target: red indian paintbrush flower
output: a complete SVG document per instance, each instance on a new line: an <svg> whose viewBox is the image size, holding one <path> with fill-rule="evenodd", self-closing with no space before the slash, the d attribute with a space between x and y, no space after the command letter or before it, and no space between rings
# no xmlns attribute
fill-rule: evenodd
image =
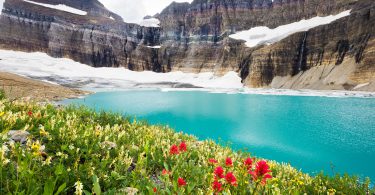
<svg viewBox="0 0 375 195"><path fill-rule="evenodd" d="M155 186L153 189L154 194L155 193L157 193L157 188Z"/></svg>
<svg viewBox="0 0 375 195"><path fill-rule="evenodd" d="M273 177L269 174L271 171L270 169L269 171L269 166L266 161L262 160L256 164L256 168L255 171L249 171L249 172L252 176L255 181L260 179L263 186L266 182L266 180L271 178Z"/></svg>
<svg viewBox="0 0 375 195"><path fill-rule="evenodd" d="M215 192L219 192L223 190L222 188L222 184L220 182L216 181L214 181L212 185L212 187Z"/></svg>
<svg viewBox="0 0 375 195"><path fill-rule="evenodd" d="M252 165L252 159L250 158L248 158L244 160L244 165L245 165L247 169L250 169Z"/></svg>
<svg viewBox="0 0 375 195"><path fill-rule="evenodd" d="M169 175L170 173L168 170L164 169L162 171L162 175Z"/></svg>
<svg viewBox="0 0 375 195"><path fill-rule="evenodd" d="M178 155L179 153L179 151L177 145L172 145L170 149L170 154L173 155Z"/></svg>
<svg viewBox="0 0 375 195"><path fill-rule="evenodd" d="M33 112L32 111L28 111L28 113L27 113L30 118L33 114Z"/></svg>
<svg viewBox="0 0 375 195"><path fill-rule="evenodd" d="M210 158L209 161L210 164L215 164L219 162L216 160L216 159Z"/></svg>
<svg viewBox="0 0 375 195"><path fill-rule="evenodd" d="M225 177L226 181L233 186L237 186L237 180L233 173L232 172L228 172Z"/></svg>
<svg viewBox="0 0 375 195"><path fill-rule="evenodd" d="M229 157L225 159L227 160L225 161L226 165L227 167L228 165L228 167L233 165L232 159Z"/></svg>
<svg viewBox="0 0 375 195"><path fill-rule="evenodd" d="M185 142L183 141L182 141L179 146L179 150L183 152L187 151L187 146Z"/></svg>
<svg viewBox="0 0 375 195"><path fill-rule="evenodd" d="M177 181L179 186L181 187L186 185L186 182L183 178L179 177Z"/></svg>
<svg viewBox="0 0 375 195"><path fill-rule="evenodd" d="M214 171L215 176L219 177L220 178L224 178L224 171L222 167L220 166L218 167L216 167Z"/></svg>

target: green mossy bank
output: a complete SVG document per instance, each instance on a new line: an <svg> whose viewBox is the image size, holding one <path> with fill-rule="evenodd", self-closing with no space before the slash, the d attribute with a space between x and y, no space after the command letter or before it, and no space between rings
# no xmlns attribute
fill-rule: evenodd
<svg viewBox="0 0 375 195"><path fill-rule="evenodd" d="M0 172L0 194L130 194L138 192L138 194L298 194L360 194L375 193L374 189L370 189L368 180L361 181L356 177L347 175L331 177L320 174L316 176L310 176L297 170L289 165L267 160L267 168L272 178L263 179L248 173L257 171L260 159L255 158L244 152L236 152L227 147L220 146L212 141L198 141L195 137L182 134L163 126L153 126L143 122L134 121L117 114L103 112L99 113L84 107L57 107L53 105L19 101L10 102L0 94L0 159L1 163ZM217 171L218 166L222 168L224 177L218 177ZM28 137L24 140L17 140L14 134ZM244 163L250 156L251 160ZM10 130L23 130L27 131L12 131ZM232 162L228 164L228 157ZM185 147L180 148L183 142ZM262 178L263 173L258 172Z"/></svg>

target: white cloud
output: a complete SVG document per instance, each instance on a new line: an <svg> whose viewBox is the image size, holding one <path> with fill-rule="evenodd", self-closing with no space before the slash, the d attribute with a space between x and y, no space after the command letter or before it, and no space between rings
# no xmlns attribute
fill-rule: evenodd
<svg viewBox="0 0 375 195"><path fill-rule="evenodd" d="M143 17L147 15L155 15L155 14L160 12L171 3L174 1L177 2L192 2L192 0L98 0L105 5L105 7L124 18L125 23L126 22L138 23L142 21Z"/></svg>
<svg viewBox="0 0 375 195"><path fill-rule="evenodd" d="M174 1L177 2L191 2L194 0L98 0L102 3L111 11L123 17L124 21L131 23L140 23L145 15L154 15L160 12L171 3ZM3 4L5 0L0 0L0 11L3 7Z"/></svg>

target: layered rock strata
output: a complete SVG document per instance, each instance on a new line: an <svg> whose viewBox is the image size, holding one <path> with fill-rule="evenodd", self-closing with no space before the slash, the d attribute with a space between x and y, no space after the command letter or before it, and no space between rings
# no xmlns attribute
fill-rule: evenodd
<svg viewBox="0 0 375 195"><path fill-rule="evenodd" d="M144 27L134 24L123 23L121 19L116 15L102 7L98 1L94 0L75 1L39 0L38 2L53 4L63 3L68 5L89 12L84 16L44 7L29 3L22 0L6 0L4 6L0 20L0 47L7 49L27 51L38 51L45 52L54 57L66 57L96 67L125 67L134 70L147 70L162 71L157 66L155 62L155 52L146 45L152 45L159 44L160 28Z"/></svg>
<svg viewBox="0 0 375 195"><path fill-rule="evenodd" d="M97 67L125 67L132 70L150 70L158 72L165 72L179 70L190 72L212 71L220 75L230 71L238 72L246 86L255 87L326 89L371 90L375 80L375 69L374 50L375 46L374 31L375 14L374 9L375 3L371 0L295 0L256 0L196 0L191 3L173 3L162 12L155 16L161 21L160 28L143 27L135 24L123 23L119 17L106 9L96 0L67 1L55 0L35 0L35 1L53 4L63 3L88 12L87 17L54 10L30 4L21 0L6 0L0 22L0 48L33 51L42 51L56 57L67 57L80 62ZM258 26L267 26L271 28L316 16L325 16L338 13L348 9L352 10L351 15L327 25L319 26L308 31L294 34L276 43L249 48L242 41L234 40L228 37L232 33Z"/></svg>

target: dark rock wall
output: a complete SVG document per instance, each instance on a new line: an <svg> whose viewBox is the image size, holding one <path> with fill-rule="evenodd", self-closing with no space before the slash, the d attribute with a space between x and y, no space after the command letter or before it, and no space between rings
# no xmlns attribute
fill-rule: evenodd
<svg viewBox="0 0 375 195"><path fill-rule="evenodd" d="M375 78L374 32L375 18L375 8L372 3L365 6L354 7L352 14L349 17L338 20L328 25L320 26L307 32L296 33L279 42L269 46L263 46L251 52L252 62L249 66L249 75L246 80L247 84L254 87L266 86L270 84L275 76L279 76L283 77L288 76L294 76L298 74L314 67L332 65L338 66L343 63L345 59L354 59L356 70L347 78L359 83L369 82Z"/></svg>
<svg viewBox="0 0 375 195"><path fill-rule="evenodd" d="M157 63L157 58L150 48L144 46L149 45L160 44L159 39L160 29L143 27L133 24L128 24L121 22L112 20L108 17L87 15L88 16L81 16L60 11L53 10L18 0L7 0L0 19L0 47L9 49L31 51L43 51L55 57L67 57L79 62L98 67L126 67L133 70L160 70L152 67Z"/></svg>
<svg viewBox="0 0 375 195"><path fill-rule="evenodd" d="M172 69L188 71L213 71L219 74L223 74L230 70L238 71L246 86L255 87L269 87L276 77L296 77L314 67L332 65L339 66L346 60L355 59L354 70L348 75L345 82L363 83L375 80L373 54L374 30L374 8L375 2L371 0L348 1L332 0L292 0L286 1L248 0L229 1L223 0L212 1L202 0L195 0L191 5L184 3L173 3L157 16L162 22L161 38L167 46L162 52L167 53L170 59L164 59L172 62ZM277 43L267 46L259 46L255 48L248 48L237 40L229 39L227 35L242 30L261 25L274 27L318 15L323 16L335 14L352 8L352 14L331 24L318 27L306 32L297 33ZM324 75L319 75L320 79L324 79ZM315 74L310 76L315 78Z"/></svg>
<svg viewBox="0 0 375 195"><path fill-rule="evenodd" d="M173 3L165 9L162 13L156 16L160 19L163 31L162 36L163 39L188 41L201 40L209 40L215 42L227 37L228 34L243 30L246 30L256 26L266 26L273 28L283 24L294 22L306 18L310 18L318 15L323 16L337 13L350 8L356 0L347 0L343 1L337 0L275 0L272 4L272 0L195 0L190 5L186 3Z"/></svg>
<svg viewBox="0 0 375 195"><path fill-rule="evenodd" d="M308 84L314 80L324 80L327 75L319 72L313 73L314 67L326 72L327 67L340 67L350 61L352 67L345 74L345 80L332 75L329 83L340 83L350 89L357 84L375 81L375 54L374 25L375 21L374 0L275 0L272 4L272 0L196 0L191 3L173 3L157 16L161 21L161 28L150 28L122 22L121 18L104 8L97 0L64 1L67 5L90 12L86 17L33 5L19 0L6 0L0 20L0 48L28 51L42 51L56 57L66 57L96 67L125 67L131 70L149 70L160 72L179 70L190 72L213 71L219 75L232 71L237 71L245 85L252 87L274 87L321 88L317 85ZM335 14L352 8L351 15L327 25L317 27L306 32L296 33L275 44L250 48L246 47L242 41L230 39L229 34L261 25L274 27L306 18ZM305 85L289 85L278 82L283 77L297 82L299 77L304 77ZM55 4L61 3L61 0L35 0L39 2ZM162 45L161 49L146 46ZM117 20L109 19L110 15Z"/></svg>

